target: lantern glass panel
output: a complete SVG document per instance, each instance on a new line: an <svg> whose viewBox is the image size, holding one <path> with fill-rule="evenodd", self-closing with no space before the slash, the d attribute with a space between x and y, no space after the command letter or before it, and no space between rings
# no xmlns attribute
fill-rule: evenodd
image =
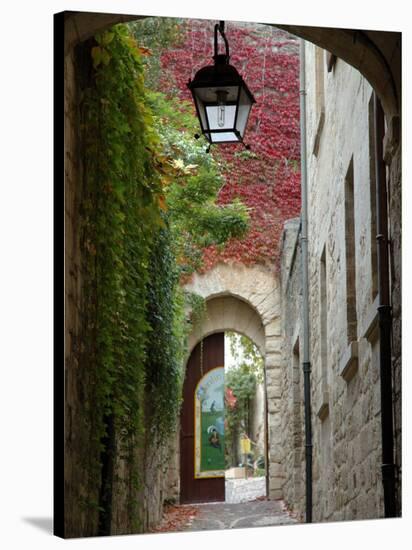
<svg viewBox="0 0 412 550"><path fill-rule="evenodd" d="M251 100L249 96L246 92L243 86L240 91L239 105L236 123L236 128L239 132L242 137L243 137L248 119L252 104Z"/></svg>
<svg viewBox="0 0 412 550"><path fill-rule="evenodd" d="M230 86L218 85L220 86L206 87L195 87L194 92L199 99L206 104L215 103L217 102L217 91L227 91L226 102L230 103L233 102L237 102L239 86Z"/></svg>
<svg viewBox="0 0 412 550"><path fill-rule="evenodd" d="M233 129L235 124L236 105L229 105L225 104L223 108L224 108L224 122L222 126L219 126L218 119L219 112L220 106L214 105L206 106L206 111L210 130Z"/></svg>
<svg viewBox="0 0 412 550"><path fill-rule="evenodd" d="M201 123L202 129L202 131L206 131L208 128L206 115L205 106L203 102L199 100L198 96L195 94L193 94L195 100L199 118Z"/></svg>
<svg viewBox="0 0 412 550"><path fill-rule="evenodd" d="M227 132L215 132L207 135L208 138L210 135L210 139L209 139L211 143L233 142L237 142L240 140L239 139L234 132L229 131Z"/></svg>

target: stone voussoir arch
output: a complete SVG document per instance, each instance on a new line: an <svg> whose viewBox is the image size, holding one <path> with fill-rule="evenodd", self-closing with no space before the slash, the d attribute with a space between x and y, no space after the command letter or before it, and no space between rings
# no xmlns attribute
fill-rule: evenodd
<svg viewBox="0 0 412 550"><path fill-rule="evenodd" d="M220 332L234 331L247 337L257 346L263 357L265 353L265 338L264 329L259 314L246 302L239 297L228 294L214 296L206 299L206 310L201 322L196 324L189 336L188 341L188 357L199 342L208 336L215 333Z"/></svg>
<svg viewBox="0 0 412 550"><path fill-rule="evenodd" d="M281 350L281 312L279 280L273 270L261 265L248 267L238 264L228 264L220 263L205 273L195 273L190 281L185 285L185 289L202 297L206 302L206 313L193 328L188 340L189 355L197 343L210 334L231 330L246 335L256 344L264 358L267 407L268 450L268 497L273 498L283 498L282 489L284 477L280 432L280 404L281 394L280 387L282 363Z"/></svg>

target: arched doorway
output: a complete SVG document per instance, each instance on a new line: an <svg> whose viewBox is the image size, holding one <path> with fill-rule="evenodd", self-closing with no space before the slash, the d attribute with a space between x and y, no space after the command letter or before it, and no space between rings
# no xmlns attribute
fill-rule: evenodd
<svg viewBox="0 0 412 550"><path fill-rule="evenodd" d="M187 363L183 394L180 429L180 503L189 503L226 501L228 496L230 502L241 502L242 492L261 497L267 495L267 406L263 359L256 345L246 337L236 333L217 332L203 338L193 349ZM251 351L247 357L245 348L248 344ZM229 495L225 494L225 487L229 489Z"/></svg>
<svg viewBox="0 0 412 550"><path fill-rule="evenodd" d="M220 264L208 272L194 275L190 283L186 284L186 290L196 293L206 299L206 311L203 319L194 326L188 340L189 353L205 336L220 331L233 331L248 337L257 347L264 360L265 416L267 438L265 451L266 467L267 496L271 499L279 499L283 497L284 474L284 459L281 441L281 381L283 368L281 358L282 338L280 328L280 317L281 311L279 281L273 272L262 266L247 267L232 265Z"/></svg>
<svg viewBox="0 0 412 550"><path fill-rule="evenodd" d="M225 501L225 464L224 441L224 332L219 332L202 339L195 347L188 360L183 391L183 401L180 426L180 503Z"/></svg>
<svg viewBox="0 0 412 550"><path fill-rule="evenodd" d="M271 472L279 472L281 462L280 435L276 426L280 426L278 400L280 398L275 387L278 381L279 358L278 347L280 337L277 331L279 310L277 284L271 273L259 267L239 270L233 278L233 269L224 264L206 274L195 277L187 289L196 292L206 299L206 310L203 319L194 326L188 342L189 357L186 369L186 379L190 379L192 368L200 378L200 349L203 341L203 354L205 355L205 342L209 342L208 338L220 338L221 356L210 366L224 366L224 332L233 331L250 339L263 358L264 367L263 388L264 430L264 462L266 470L266 494L272 498L281 498L283 479L280 475L271 476ZM188 452L186 439L181 438L181 496L183 503L186 497L184 488L186 463L182 464L182 455ZM194 382L188 382L190 390L185 388L184 394L192 403L186 410L193 415L193 396L189 393L194 391L195 386ZM184 411L181 416L183 431L190 435L191 421L184 418ZM258 282L253 288L250 284L250 280ZM190 453L194 454L193 441ZM271 397L269 404L267 397L268 393ZM270 441L268 435L272 426Z"/></svg>

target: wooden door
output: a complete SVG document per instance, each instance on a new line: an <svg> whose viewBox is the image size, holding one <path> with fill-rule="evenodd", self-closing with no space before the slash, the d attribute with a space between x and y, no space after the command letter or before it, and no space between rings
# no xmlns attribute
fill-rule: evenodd
<svg viewBox="0 0 412 550"><path fill-rule="evenodd" d="M199 449L199 420L195 423L195 416L199 419L199 389L203 391L202 382L224 375L224 333L216 333L206 338L194 348L188 362L183 390L183 403L181 417L180 450L180 478L181 482L180 497L180 503L212 502L225 500L224 453L223 422L224 410L214 422L217 426L217 430L214 429L214 425L209 426L209 439L203 438L203 445L210 445L210 452L217 457L219 467L217 470L203 471L206 467L200 465L199 456L195 456ZM224 403L223 392L221 400L216 407L216 400L211 398L207 404L208 411L220 410L220 403ZM216 441L213 437L220 438Z"/></svg>

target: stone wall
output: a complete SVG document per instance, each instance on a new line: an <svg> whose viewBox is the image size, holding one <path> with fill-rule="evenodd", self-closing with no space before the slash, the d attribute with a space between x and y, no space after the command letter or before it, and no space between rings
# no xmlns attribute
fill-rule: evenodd
<svg viewBox="0 0 412 550"><path fill-rule="evenodd" d="M64 195L65 199L65 367L65 419L64 436L65 440L64 483L65 537L88 536L96 534L98 522L97 506L99 494L99 486L92 481L88 468L89 460L97 457L89 457L85 452L92 437L90 426L85 419L81 378L84 374L85 364L84 350L82 344L82 265L80 247L80 223L78 214L82 193L82 172L80 151L79 110L79 62L74 50L70 49L64 59L64 73L65 83L64 106L65 168Z"/></svg>
<svg viewBox="0 0 412 550"><path fill-rule="evenodd" d="M401 511L402 447L402 363L401 359L402 349L402 311L402 290L401 286L402 264L402 208L401 175L402 165L401 136L400 118L395 116L387 122L386 134L384 140L384 160L388 167L389 185L389 232L390 256L391 300L393 321L392 326L392 349L393 371L394 406L395 462L397 468L398 479L397 490L398 507Z"/></svg>
<svg viewBox="0 0 412 550"><path fill-rule="evenodd" d="M253 501L260 497L266 496L266 482L265 477L255 477L257 478L237 479L225 479L225 502L234 504Z"/></svg>
<svg viewBox="0 0 412 550"><path fill-rule="evenodd" d="M312 396L313 465L313 521L329 521L383 517L381 470L381 441L379 359L379 336L377 324L377 291L374 217L374 177L371 123L373 121L371 107L372 89L359 72L338 59L332 71L328 73L323 51L308 43L306 49L308 176L308 213L310 349ZM299 304L301 291L299 243L293 248L297 230L286 225L283 246L282 271L282 289L285 336L284 355L286 377L283 388L285 415L284 446L286 454L285 465L287 469L285 496L289 504L303 510L303 501L296 498L294 481L298 476L304 484L304 455L302 451L303 417L293 397L295 392L302 399L302 370L296 371L292 367L299 353L300 319ZM300 423L300 430L294 425L297 417Z"/></svg>
<svg viewBox="0 0 412 550"><path fill-rule="evenodd" d="M338 59L332 71L327 71L324 54L321 49L324 124L320 127L318 118L308 119L307 136L308 143L309 227L310 342L312 369L314 446L314 518L331 520L383 517L381 472L380 401L377 320L376 232L373 213L376 209L373 134L372 88L357 70ZM316 101L320 90L314 87L316 72L316 46L307 45L307 112L316 113ZM322 305L322 276L326 283ZM322 327L322 314L327 322ZM323 414L327 406L329 415Z"/></svg>
<svg viewBox="0 0 412 550"><path fill-rule="evenodd" d="M305 506L305 471L303 391L303 379L301 353L300 321L302 317L301 306L301 263L299 233L300 222L298 218L285 223L281 244L282 251L281 264L282 312L282 364L284 375L282 379L281 396L281 418L282 446L285 475L283 490L284 498L293 512L299 517L303 517Z"/></svg>
<svg viewBox="0 0 412 550"><path fill-rule="evenodd" d="M165 502L177 502L179 498L179 476L178 429L172 436L168 444L163 446L156 446L153 442L147 441L144 449L139 449L136 445L135 454L135 459L139 465L139 490L134 487L128 460L123 458L118 446L113 487L113 502L111 534L118 535L142 532L148 532L160 522L163 516Z"/></svg>

